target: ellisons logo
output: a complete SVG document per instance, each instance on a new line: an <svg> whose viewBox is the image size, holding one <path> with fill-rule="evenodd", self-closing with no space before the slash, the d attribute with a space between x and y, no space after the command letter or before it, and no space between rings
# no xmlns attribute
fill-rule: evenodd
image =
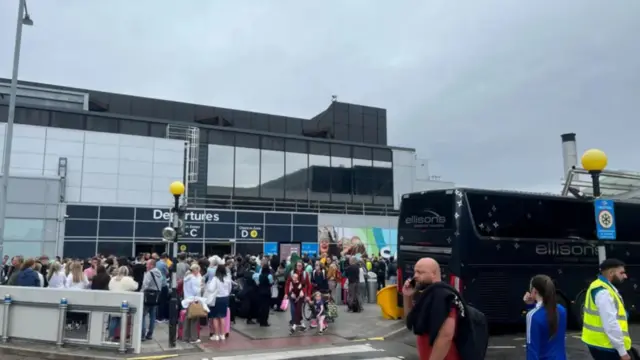
<svg viewBox="0 0 640 360"><path fill-rule="evenodd" d="M196 212L194 211L186 211L185 214L185 221L190 221L213 222L218 222L220 219L220 215L217 213L210 213L203 211ZM153 209L153 220L164 220L171 221L171 212L157 209Z"/></svg>
<svg viewBox="0 0 640 360"><path fill-rule="evenodd" d="M549 242L551 243L536 245L535 251L537 255L560 256L574 256L578 257L587 256L597 256L598 252L596 245L572 244L560 244Z"/></svg>
<svg viewBox="0 0 640 360"><path fill-rule="evenodd" d="M420 216L416 215L410 216L405 218L405 224L410 225L418 228L422 227L427 228L443 228L446 223L446 217L442 216L435 212L428 209L424 211L425 215Z"/></svg>

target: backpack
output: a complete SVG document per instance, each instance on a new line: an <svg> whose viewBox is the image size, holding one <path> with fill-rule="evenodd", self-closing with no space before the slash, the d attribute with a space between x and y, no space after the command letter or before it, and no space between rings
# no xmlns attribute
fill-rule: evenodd
<svg viewBox="0 0 640 360"><path fill-rule="evenodd" d="M463 320L460 327L456 330L456 341L457 349L462 359L484 359L488 348L489 336L488 324L485 314L473 306L467 303L456 289L449 285L444 283L439 283L457 296L455 303L458 309L458 317Z"/></svg>

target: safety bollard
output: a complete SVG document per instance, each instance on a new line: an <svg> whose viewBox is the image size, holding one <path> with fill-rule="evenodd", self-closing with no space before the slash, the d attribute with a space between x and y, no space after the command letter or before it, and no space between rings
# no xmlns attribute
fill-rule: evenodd
<svg viewBox="0 0 640 360"><path fill-rule="evenodd" d="M119 353L126 353L127 349L127 339L128 321L128 317L130 310L129 306L128 301L122 301L120 314L121 312L120 326L120 330Z"/></svg>
<svg viewBox="0 0 640 360"><path fill-rule="evenodd" d="M12 301L11 295L7 294L4 297L3 315L2 332L2 342L6 343L9 339L8 333L9 325L9 319L10 315L9 312Z"/></svg>
<svg viewBox="0 0 640 360"><path fill-rule="evenodd" d="M61 298L59 305L59 314L58 321L57 336L56 345L61 348L64 344L64 337L67 311L68 307L68 300L65 298Z"/></svg>

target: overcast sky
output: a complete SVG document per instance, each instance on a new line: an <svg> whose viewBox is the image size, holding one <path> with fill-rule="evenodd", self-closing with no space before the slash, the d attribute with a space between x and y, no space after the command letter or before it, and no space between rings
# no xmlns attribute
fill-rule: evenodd
<svg viewBox="0 0 640 360"><path fill-rule="evenodd" d="M598 146L609 154L610 168L640 170L640 144L637 140L640 127L640 1L565 0L402 1L361 0L321 1L118 0L102 1L72 0L27 0L35 26L24 29L20 79L308 118L327 108L333 93L342 101L387 108L389 144L416 148L420 157L431 159L432 174L460 184L482 187L539 190L556 190L562 173L560 133L577 132L579 151ZM0 11L0 77L10 77L14 34L18 0L1 0Z"/></svg>

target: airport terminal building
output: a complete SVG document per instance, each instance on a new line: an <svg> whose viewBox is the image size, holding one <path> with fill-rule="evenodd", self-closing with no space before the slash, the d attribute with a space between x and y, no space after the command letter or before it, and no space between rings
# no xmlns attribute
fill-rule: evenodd
<svg viewBox="0 0 640 360"><path fill-rule="evenodd" d="M394 147L387 144L387 121L385 109L332 101L327 109L311 119L303 119L41 84L22 82L19 87L15 122L9 192L14 194L8 204L4 248L6 255L87 257L98 253L130 256L142 252L164 250L160 232L168 222L172 198L167 188L172 181L185 180L189 206L185 221L187 233L181 243L181 250L196 254L249 253L326 252L395 253L397 246L396 222L400 196L406 192L454 186L453 184L430 179L424 162L417 159L414 149ZM9 83L0 78L0 141L3 146L7 116ZM40 197L33 199L25 188L27 181Z"/></svg>

